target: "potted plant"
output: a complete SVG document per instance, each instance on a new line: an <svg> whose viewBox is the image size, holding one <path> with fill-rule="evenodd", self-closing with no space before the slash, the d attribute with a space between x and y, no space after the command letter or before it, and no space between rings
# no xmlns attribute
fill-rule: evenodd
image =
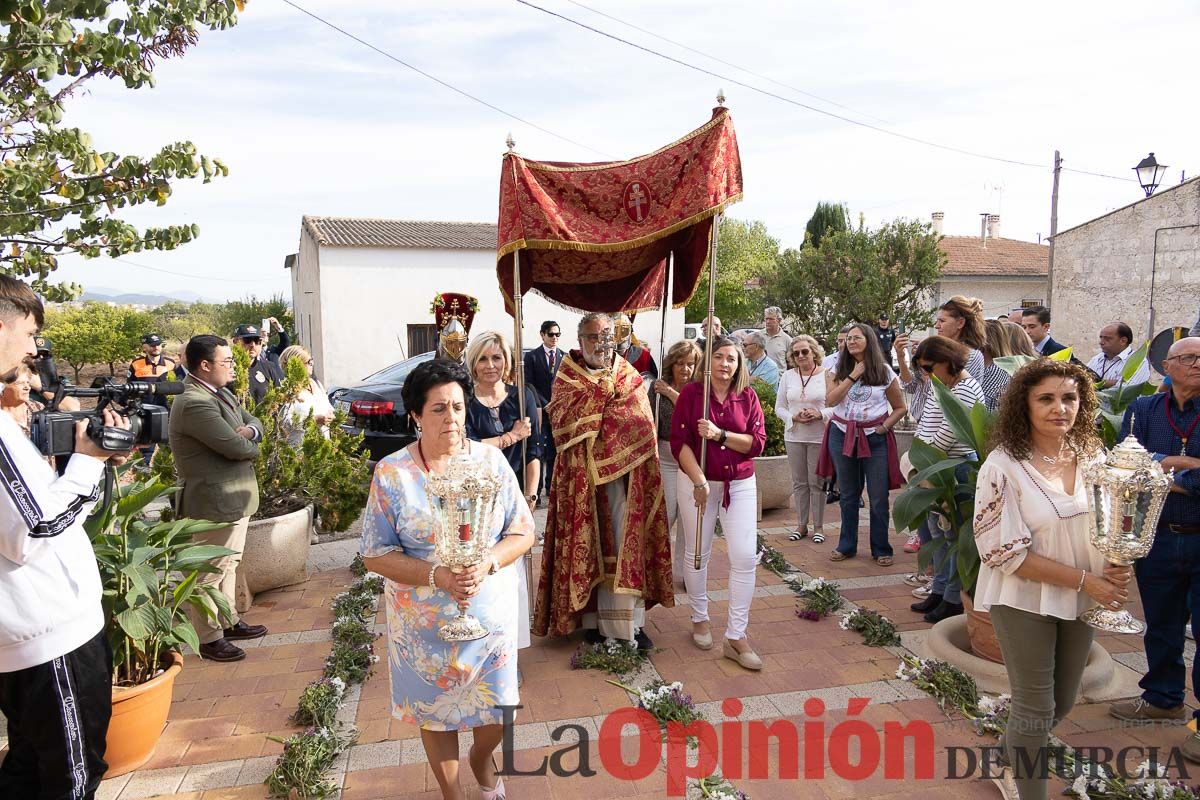
<svg viewBox="0 0 1200 800"><path fill-rule="evenodd" d="M181 647L185 644L198 652L198 636L185 611L189 606L212 615L211 601L219 614L229 615L228 604L215 586L198 586L198 575L216 570L210 562L233 552L223 547L192 542L194 534L223 527L223 523L186 519L151 522L142 517L149 505L178 491L158 477L122 486L112 471L114 489L110 500L86 521L101 576L106 630L113 653L114 668L112 697L113 709L107 739L108 777L122 775L144 764L152 755L167 719L175 679L182 667Z"/></svg>
<svg viewBox="0 0 1200 800"><path fill-rule="evenodd" d="M251 519L238 575L238 610L248 610L254 593L307 580L307 560L314 518L327 533L347 530L365 507L371 476L368 455L360 450L361 434L347 432L345 412L336 412L334 420L324 428L310 418L303 421L303 437L298 446L288 440L295 421L288 418L289 407L309 384L307 369L297 358L282 366L285 377L281 385L272 389L250 412L262 423L264 432L255 464L260 496L259 509ZM233 390L245 405L252 406L246 388L249 369L249 355L240 348L233 348L237 374Z"/></svg>
<svg viewBox="0 0 1200 800"><path fill-rule="evenodd" d="M757 395L764 414L766 441L762 454L754 459L754 464L757 488L761 500L760 510L786 507L792 495L791 475L785 451L783 422L774 412L777 394L775 389L763 380L756 378L751 381L751 386Z"/></svg>

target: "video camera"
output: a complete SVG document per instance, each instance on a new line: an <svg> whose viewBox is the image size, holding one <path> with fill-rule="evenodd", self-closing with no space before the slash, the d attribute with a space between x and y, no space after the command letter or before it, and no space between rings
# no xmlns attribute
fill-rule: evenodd
<svg viewBox="0 0 1200 800"><path fill-rule="evenodd" d="M44 391L54 393L44 409L32 414L30 433L33 443L44 456L70 455L75 450L75 424L81 419L88 420L87 435L101 449L112 452L121 452L167 441L168 410L161 406L142 404L149 395L177 395L184 391L183 383L134 381L119 385L110 378L97 377L90 388L77 387L58 375L48 340L37 336L37 357L34 365ZM100 398L94 411L63 411L58 408L64 397ZM130 425L129 430L104 425L103 411L110 407L117 413L127 417Z"/></svg>

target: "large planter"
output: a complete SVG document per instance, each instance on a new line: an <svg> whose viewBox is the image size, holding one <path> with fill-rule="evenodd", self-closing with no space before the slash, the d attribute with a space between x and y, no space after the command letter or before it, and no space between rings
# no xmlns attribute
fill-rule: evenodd
<svg viewBox="0 0 1200 800"><path fill-rule="evenodd" d="M281 516L249 521L246 542L237 572L237 588L236 607L239 612L245 612L252 606L253 594L304 582L308 577L307 564L313 525L313 510L311 506Z"/></svg>
<svg viewBox="0 0 1200 800"><path fill-rule="evenodd" d="M134 687L114 687L112 691L112 716L107 733L105 759L109 766L105 778L123 775L140 767L152 757L167 720L172 699L174 680L182 668L184 658L178 653L172 653L172 663L168 669L148 682Z"/></svg>
<svg viewBox="0 0 1200 800"><path fill-rule="evenodd" d="M915 434L915 428L911 429L894 428L893 431L895 437L897 449L897 457L904 455L909 450Z"/></svg>
<svg viewBox="0 0 1200 800"><path fill-rule="evenodd" d="M1004 660L989 613L974 609L971 598L965 591L961 596L967 621L967 630L971 650L974 655L995 663L1003 664Z"/></svg>
<svg viewBox="0 0 1200 800"><path fill-rule="evenodd" d="M753 459L757 490L761 499L761 510L786 508L792 496L792 484L790 468L786 454L778 456L761 456Z"/></svg>

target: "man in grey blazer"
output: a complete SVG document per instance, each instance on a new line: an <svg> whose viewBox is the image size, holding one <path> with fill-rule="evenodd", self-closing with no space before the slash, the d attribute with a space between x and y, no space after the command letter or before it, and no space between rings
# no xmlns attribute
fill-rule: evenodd
<svg viewBox="0 0 1200 800"><path fill-rule="evenodd" d="M249 517L258 509L259 497L254 465L263 431L261 423L240 405L226 386L232 381L234 361L227 341L215 335L200 335L189 340L185 351L188 373L184 393L176 397L171 408L168 427L169 439L182 489L177 501L178 516L229 523L228 527L198 535L195 540L230 548L234 554L214 560L218 573L200 573L199 584L216 585L228 601L233 614L228 628L221 621L188 609L189 616L199 635L201 657L216 661L236 661L245 658L245 652L230 641L260 638L268 632L264 625L248 625L238 618L235 603L236 572L244 547Z"/></svg>

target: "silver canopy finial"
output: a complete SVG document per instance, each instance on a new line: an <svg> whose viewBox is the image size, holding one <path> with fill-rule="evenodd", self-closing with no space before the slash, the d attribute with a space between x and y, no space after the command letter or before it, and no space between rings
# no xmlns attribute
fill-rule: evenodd
<svg viewBox="0 0 1200 800"><path fill-rule="evenodd" d="M506 143L508 152L513 152L515 147L515 142L511 132L509 132L506 137Z"/></svg>
<svg viewBox="0 0 1200 800"><path fill-rule="evenodd" d="M726 99L723 90L723 88L719 88L717 96L717 102L720 107L724 107Z"/></svg>

